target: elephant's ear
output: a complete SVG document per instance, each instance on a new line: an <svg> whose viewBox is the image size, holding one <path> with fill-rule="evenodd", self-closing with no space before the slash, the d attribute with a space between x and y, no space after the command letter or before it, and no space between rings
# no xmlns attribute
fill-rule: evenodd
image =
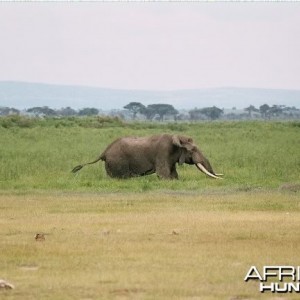
<svg viewBox="0 0 300 300"><path fill-rule="evenodd" d="M194 147L192 138L183 136L173 135L172 140L173 144L181 148L184 148L189 151Z"/></svg>
<svg viewBox="0 0 300 300"><path fill-rule="evenodd" d="M174 135L173 134L172 139L173 144L179 147L182 147L181 142L178 135Z"/></svg>

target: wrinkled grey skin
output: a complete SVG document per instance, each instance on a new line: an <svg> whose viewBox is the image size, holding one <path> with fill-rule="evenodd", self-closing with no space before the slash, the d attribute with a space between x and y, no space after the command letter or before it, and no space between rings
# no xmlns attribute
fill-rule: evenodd
<svg viewBox="0 0 300 300"><path fill-rule="evenodd" d="M86 165L95 163L100 160L104 161L107 174L111 177L116 178L127 178L147 175L155 173L161 178L168 179L178 179L178 174L176 170L176 163L181 164L185 163L191 165L201 163L210 173L215 174L209 162L189 137L178 135L163 134L147 137L126 137L120 138L111 143L100 156L94 161L84 164L76 166L71 172L76 172Z"/></svg>

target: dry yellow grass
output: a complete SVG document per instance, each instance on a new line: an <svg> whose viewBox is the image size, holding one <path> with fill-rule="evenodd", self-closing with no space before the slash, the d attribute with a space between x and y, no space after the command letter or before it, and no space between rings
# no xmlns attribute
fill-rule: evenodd
<svg viewBox="0 0 300 300"><path fill-rule="evenodd" d="M0 291L0 299L182 299L277 299L276 295L270 293L262 295L258 290L258 284L251 282L245 283L243 279L251 266L276 265L300 265L300 204L299 193L269 192L260 192L228 194L195 194L183 193L179 194L173 193L115 194L46 194L20 195L4 194L0 196L0 277L13 283L16 289L8 291ZM298 299L298 294L283 295L281 299ZM36 233L44 233L45 240L35 240Z"/></svg>

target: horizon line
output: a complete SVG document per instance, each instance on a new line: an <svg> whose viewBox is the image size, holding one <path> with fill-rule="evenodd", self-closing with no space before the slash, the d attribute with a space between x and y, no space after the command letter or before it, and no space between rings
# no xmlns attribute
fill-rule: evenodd
<svg viewBox="0 0 300 300"><path fill-rule="evenodd" d="M76 84L57 83L41 82L32 81L14 80L0 80L0 83L13 83L28 84L45 85L65 87L73 87L88 88L108 90L125 91L151 92L167 92L190 91L203 90L226 89L241 89L245 90L246 89L267 90L296 91L300 91L300 88L283 88L277 87L279 88L258 87L232 86L219 86L211 87L187 88L165 89L158 89L136 88L117 88L98 86L94 85Z"/></svg>

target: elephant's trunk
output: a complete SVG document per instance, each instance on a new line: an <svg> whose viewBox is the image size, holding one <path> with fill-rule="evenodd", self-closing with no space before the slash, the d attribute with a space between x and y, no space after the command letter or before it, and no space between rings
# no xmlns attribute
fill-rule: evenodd
<svg viewBox="0 0 300 300"><path fill-rule="evenodd" d="M197 163L196 165L198 169L207 175L213 178L218 179L224 179L218 176L223 176L223 174L213 174L206 169L201 163Z"/></svg>

